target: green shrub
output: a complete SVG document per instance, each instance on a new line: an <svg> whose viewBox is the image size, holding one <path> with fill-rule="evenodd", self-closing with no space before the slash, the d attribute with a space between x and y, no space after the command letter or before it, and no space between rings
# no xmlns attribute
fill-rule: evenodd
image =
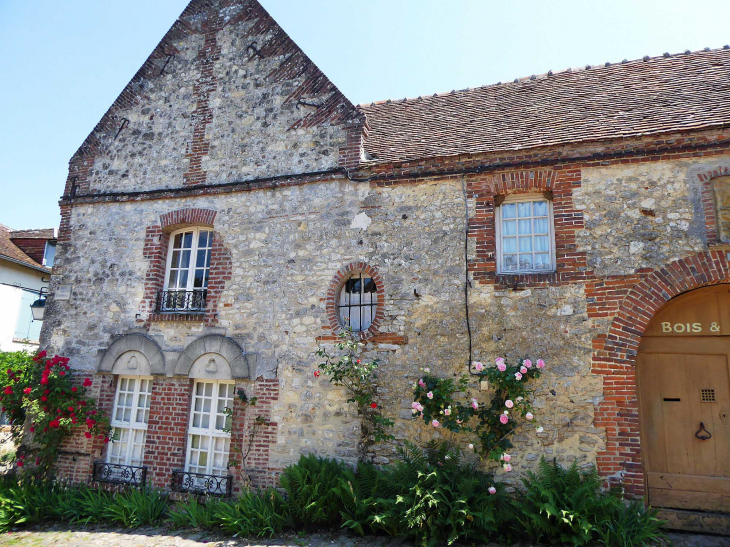
<svg viewBox="0 0 730 547"><path fill-rule="evenodd" d="M311 530L326 526L337 526L341 525L340 507L340 501L334 490L340 482L347 468L346 464L338 461L309 455L301 457L298 463L284 469L279 482L286 492L286 505L292 519L300 529Z"/></svg>
<svg viewBox="0 0 730 547"><path fill-rule="evenodd" d="M49 509L53 506L53 501L56 496L49 484L33 481L18 482L12 477L4 477L0 486L0 532L4 532L15 526L36 524L42 522L48 518Z"/></svg>
<svg viewBox="0 0 730 547"><path fill-rule="evenodd" d="M283 498L275 489L271 488L260 492L244 492L235 502L221 503L216 506L214 517L224 531L234 536L251 537L270 537L277 533L281 532L284 527L296 529L296 524L291 518Z"/></svg>
<svg viewBox="0 0 730 547"><path fill-rule="evenodd" d="M83 485L79 486L67 487L60 497L55 520L66 520L72 523L79 523L83 524L96 523L104 521L106 508L112 503L113 494L98 488L93 488Z"/></svg>
<svg viewBox="0 0 730 547"><path fill-rule="evenodd" d="M168 515L168 520L174 528L196 528L209 530L220 527L220 521L215 515L218 510L220 505L225 502L215 499L208 499L203 503L198 502L195 497L193 497L183 502L178 502L173 509L169 510Z"/></svg>
<svg viewBox="0 0 730 547"><path fill-rule="evenodd" d="M112 497L110 502L104 510L103 514L104 518L128 528L135 528L139 526L158 523L164 516L168 508L168 494L159 491L148 489L129 489Z"/></svg>
<svg viewBox="0 0 730 547"><path fill-rule="evenodd" d="M666 523L657 518L657 510L645 507L641 501L633 500L627 505L617 498L617 502L608 507L603 517L596 527L596 535L598 542L609 547L637 547L657 544L658 540L665 537L660 527Z"/></svg>

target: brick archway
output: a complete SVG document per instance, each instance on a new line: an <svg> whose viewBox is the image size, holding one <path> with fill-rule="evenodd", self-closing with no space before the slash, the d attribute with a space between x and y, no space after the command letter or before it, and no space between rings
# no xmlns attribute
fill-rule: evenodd
<svg viewBox="0 0 730 547"><path fill-rule="evenodd" d="M631 289L624 299L610 326L607 336L593 346L592 373L603 376L604 400L595 407L595 426L606 428L606 449L597 455L598 472L612 484L621 483L628 494L639 496L644 495L644 483L640 447L639 416L636 383L635 365L642 334L655 314L668 300L682 293L698 288L730 281L730 270L728 266L728 257L724 251L706 251L676 261L647 275Z"/></svg>

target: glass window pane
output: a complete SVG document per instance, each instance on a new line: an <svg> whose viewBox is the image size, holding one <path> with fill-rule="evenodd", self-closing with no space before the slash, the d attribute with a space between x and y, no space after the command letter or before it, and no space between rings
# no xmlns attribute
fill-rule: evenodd
<svg viewBox="0 0 730 547"><path fill-rule="evenodd" d="M524 269L525 270L533 268L533 260L531 254L526 254L524 255L519 255L519 265L520 269Z"/></svg>
<svg viewBox="0 0 730 547"><path fill-rule="evenodd" d="M213 388L214 384L212 382L208 382L206 383L205 384L205 396L208 397L212 397L213 393Z"/></svg>
<svg viewBox="0 0 730 547"><path fill-rule="evenodd" d="M534 238L535 246L535 251L540 251L549 252L549 236L537 236Z"/></svg>
<svg viewBox="0 0 730 547"><path fill-rule="evenodd" d="M534 219L533 223L534 229L534 233L543 234L548 234L548 218L537 218L539 219Z"/></svg>
<svg viewBox="0 0 730 547"><path fill-rule="evenodd" d="M532 221L528 219L524 220L520 220L518 221L519 225L519 234L531 234L532 232Z"/></svg>
<svg viewBox="0 0 730 547"><path fill-rule="evenodd" d="M196 267L200 268L204 268L205 267L206 259L206 250L202 249L197 251Z"/></svg>
<svg viewBox="0 0 730 547"><path fill-rule="evenodd" d="M533 203L534 207L534 216L547 216L548 212L548 206L547 201L537 201Z"/></svg>
<svg viewBox="0 0 730 547"><path fill-rule="evenodd" d="M534 255L535 269L549 269L550 265L549 254L547 253L538 253Z"/></svg>
<svg viewBox="0 0 730 547"><path fill-rule="evenodd" d="M185 232L183 235L183 248L185 249L189 249L193 246L192 245L193 232Z"/></svg>
<svg viewBox="0 0 730 547"><path fill-rule="evenodd" d="M199 236L198 247L200 248L204 248L208 246L208 236L209 232L207 231L200 231Z"/></svg>
<svg viewBox="0 0 730 547"><path fill-rule="evenodd" d="M185 250L181 252L180 267L181 269L185 269L189 267L190 263L190 252L189 250Z"/></svg>
<svg viewBox="0 0 730 547"><path fill-rule="evenodd" d="M517 255L504 255L503 260L503 266L506 271L513 271L517 269Z"/></svg>
<svg viewBox="0 0 730 547"><path fill-rule="evenodd" d="M519 240L519 251L522 252L531 252L532 250L532 239L531 235L526 237L520 237Z"/></svg>
<svg viewBox="0 0 730 547"><path fill-rule="evenodd" d="M193 281L193 287L196 288L203 288L204 286L205 278L205 274L204 270L197 270L196 269L195 274Z"/></svg>
<svg viewBox="0 0 730 547"><path fill-rule="evenodd" d="M531 208L532 202L521 202L517 204L518 206L518 216L522 218L526 217L530 217L532 216L531 212Z"/></svg>
<svg viewBox="0 0 730 547"><path fill-rule="evenodd" d="M506 204L501 206L501 213L503 219L514 218L516 217L516 204Z"/></svg>
<svg viewBox="0 0 730 547"><path fill-rule="evenodd" d="M515 221L503 221L502 226L502 235L508 236L511 235L516 235L516 230L517 226Z"/></svg>
<svg viewBox="0 0 730 547"><path fill-rule="evenodd" d="M517 252L517 238L513 237L503 238L503 249L502 249L504 253L513 253Z"/></svg>
<svg viewBox="0 0 730 547"><path fill-rule="evenodd" d="M188 275L188 270L179 270L178 283L177 287L175 288L185 289L187 285ZM184 293L181 293L181 297L182 295Z"/></svg>
<svg viewBox="0 0 730 547"><path fill-rule="evenodd" d="M177 249L181 248L183 234L180 233L175 235L173 245L173 249Z"/></svg>

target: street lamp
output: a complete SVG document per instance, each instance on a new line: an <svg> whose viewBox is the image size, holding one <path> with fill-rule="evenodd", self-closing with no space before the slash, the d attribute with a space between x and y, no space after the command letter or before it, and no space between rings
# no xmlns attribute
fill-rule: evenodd
<svg viewBox="0 0 730 547"><path fill-rule="evenodd" d="M41 288L38 299L34 301L31 305L31 309L34 321L43 321L46 303L46 297L44 293L45 288Z"/></svg>

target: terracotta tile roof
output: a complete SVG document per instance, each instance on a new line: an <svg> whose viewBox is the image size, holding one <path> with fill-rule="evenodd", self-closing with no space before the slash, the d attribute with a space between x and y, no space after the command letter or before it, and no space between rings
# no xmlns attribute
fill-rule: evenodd
<svg viewBox="0 0 730 547"><path fill-rule="evenodd" d="M19 230L14 230L10 231L10 238L17 239L56 239L56 234L53 228L47 229L41 229Z"/></svg>
<svg viewBox="0 0 730 547"><path fill-rule="evenodd" d="M50 269L43 266L32 259L12 242L10 238L11 233L13 233L9 228L1 224L0 225L0 259L5 258L17 263L23 264L29 267L51 273Z"/></svg>
<svg viewBox="0 0 730 547"><path fill-rule="evenodd" d="M617 138L678 131L730 124L730 47L720 49L661 56L522 78L513 82L411 99L375 103L357 107L367 115L370 131L364 148L379 163L448 155L516 150L581 141Z"/></svg>

